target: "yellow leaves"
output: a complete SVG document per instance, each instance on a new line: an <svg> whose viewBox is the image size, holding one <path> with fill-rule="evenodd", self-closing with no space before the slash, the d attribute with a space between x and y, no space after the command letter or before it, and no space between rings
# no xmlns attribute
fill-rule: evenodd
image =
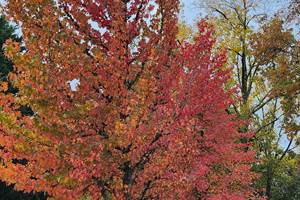
<svg viewBox="0 0 300 200"><path fill-rule="evenodd" d="M32 152L43 151L41 150L46 149L50 146L52 146L52 142L49 139L42 136L31 131L25 130L24 130L22 134L21 132L19 138L20 140L14 146L15 150L22 152Z"/></svg>
<svg viewBox="0 0 300 200"><path fill-rule="evenodd" d="M10 115L6 113L0 113L0 124L7 129L9 129L13 130L14 129L18 130L18 126L14 123L16 123L16 116L15 116L11 114Z"/></svg>
<svg viewBox="0 0 300 200"><path fill-rule="evenodd" d="M256 86L255 90L253 90L252 97L253 101L255 99L253 98L260 96L260 95L266 93L264 92L269 90L266 88L266 84L264 79L265 78L261 76L257 76L256 78L255 76L254 82Z"/></svg>
<svg viewBox="0 0 300 200"><path fill-rule="evenodd" d="M240 116L246 119L248 118L250 113L249 112L249 106L250 108L249 102L246 103L241 105L240 110L240 112L242 116Z"/></svg>
<svg viewBox="0 0 300 200"><path fill-rule="evenodd" d="M15 147L17 151L22 151L20 152L29 151L35 151L35 147L31 145L33 145L38 144L48 146L52 144L51 140L33 131L27 129L18 125L16 116L12 114L2 113L0 113L0 123L5 131L11 135L13 135L20 139L20 141L15 141L13 142L17 142L14 147ZM29 142L31 146L28 145Z"/></svg>
<svg viewBox="0 0 300 200"><path fill-rule="evenodd" d="M26 152L28 150L28 146L27 146L23 143L18 143L14 145L15 149L20 152Z"/></svg>
<svg viewBox="0 0 300 200"><path fill-rule="evenodd" d="M6 82L0 82L0 92L6 92L8 89L8 83Z"/></svg>
<svg viewBox="0 0 300 200"><path fill-rule="evenodd" d="M64 118L69 118L69 117L73 118L77 118L82 117L86 115L87 115L88 111L89 111L93 108L97 107L97 102L93 101L87 101L83 104L75 103L74 108L71 109L63 113L62 116ZM45 108L50 107L46 105Z"/></svg>
<svg viewBox="0 0 300 200"><path fill-rule="evenodd" d="M57 178L57 182L65 186L70 187L75 185L76 184L75 180L69 177L65 176L58 176Z"/></svg>
<svg viewBox="0 0 300 200"><path fill-rule="evenodd" d="M38 135L32 131L24 130L24 131L23 135L30 139L37 139L38 137Z"/></svg>
<svg viewBox="0 0 300 200"><path fill-rule="evenodd" d="M93 49L92 52L95 58L100 61L101 60L103 60L104 56L102 51L101 53L101 51L97 49Z"/></svg>
<svg viewBox="0 0 300 200"><path fill-rule="evenodd" d="M124 133L124 132L126 129L126 125L120 121L118 119L115 123L115 130L117 134L119 134Z"/></svg>
<svg viewBox="0 0 300 200"><path fill-rule="evenodd" d="M190 40L192 38L193 32L191 28L192 27L190 27L187 25L183 23L179 23L178 26L178 32L176 36L177 40L181 42L188 40Z"/></svg>
<svg viewBox="0 0 300 200"><path fill-rule="evenodd" d="M90 110L99 106L99 105L96 101L92 100L88 100L87 102L86 100L85 106L87 110Z"/></svg>

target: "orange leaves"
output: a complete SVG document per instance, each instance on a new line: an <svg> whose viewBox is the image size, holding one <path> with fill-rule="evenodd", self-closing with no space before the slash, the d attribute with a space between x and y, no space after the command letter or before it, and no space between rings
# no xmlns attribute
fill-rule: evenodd
<svg viewBox="0 0 300 200"><path fill-rule="evenodd" d="M253 50L252 51L253 55L257 58L259 64L264 65L262 64L266 64L288 49L291 45L293 41L293 36L290 29L286 31L283 29L283 25L280 19L276 18L271 21L271 23L264 26L262 32L254 34L251 37L251 46Z"/></svg>
<svg viewBox="0 0 300 200"><path fill-rule="evenodd" d="M8 89L8 83L6 82L0 82L0 92L6 92Z"/></svg>
<svg viewBox="0 0 300 200"><path fill-rule="evenodd" d="M125 133L126 127L126 125L120 121L116 121L115 124L115 130L117 135L125 134L126 132Z"/></svg>

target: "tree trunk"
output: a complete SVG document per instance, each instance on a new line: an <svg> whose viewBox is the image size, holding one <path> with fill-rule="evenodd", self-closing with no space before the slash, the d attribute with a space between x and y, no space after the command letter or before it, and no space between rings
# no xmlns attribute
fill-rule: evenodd
<svg viewBox="0 0 300 200"><path fill-rule="evenodd" d="M245 50L243 50L241 59L242 63L242 81L241 81L242 83L241 88L243 103L246 104L248 100L248 96L247 91L248 91L247 82L247 66Z"/></svg>

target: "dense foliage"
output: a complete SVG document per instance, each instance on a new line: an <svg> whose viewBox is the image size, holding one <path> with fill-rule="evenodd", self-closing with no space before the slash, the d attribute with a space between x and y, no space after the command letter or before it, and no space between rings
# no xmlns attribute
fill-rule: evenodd
<svg viewBox="0 0 300 200"><path fill-rule="evenodd" d="M255 192L251 187L253 180L258 176L250 170L255 153L246 150L250 143L239 143L242 134L237 131L241 123L225 110L233 103L234 89L223 90L229 78L229 70L224 70L225 56L223 51L213 52L214 40L212 36L213 28L205 21L199 22L199 33L194 39L193 43L178 44L176 40L178 1L149 1L145 0L107 1L83 1L17 0L8 2L7 13L15 21L22 24L22 32L26 50L22 50L20 43L9 40L6 46L6 55L15 65L15 71L9 74L9 79L18 90L18 94L7 93L7 87L2 87L0 121L0 155L1 159L0 179L10 184L14 184L17 190L45 192L54 199L197 199L240 199L255 198ZM21 112L20 108L25 106L32 110L32 116ZM251 134L243 133L242 137L252 137ZM4 86L8 83L3 81Z"/></svg>

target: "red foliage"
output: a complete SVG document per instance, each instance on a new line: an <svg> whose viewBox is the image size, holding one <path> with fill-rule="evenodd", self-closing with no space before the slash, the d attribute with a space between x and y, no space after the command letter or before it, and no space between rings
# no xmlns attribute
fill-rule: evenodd
<svg viewBox="0 0 300 200"><path fill-rule="evenodd" d="M11 76L16 87L20 89L17 97L2 93L0 103L3 108L0 114L0 139L2 164L0 168L0 179L16 186L18 190L33 191L45 191L55 199L78 199L87 196L97 199L181 199L236 200L249 198L254 193L250 185L256 175L249 170L255 153L243 151L245 145L238 143L240 137L237 128L241 123L234 120L235 116L227 114L225 110L232 102L231 96L234 90L224 91L224 85L229 77L229 72L222 70L225 59L224 53L211 52L214 41L212 34L213 29L204 21L199 23L199 34L192 43L179 46L176 41L178 1L160 1L138 0L116 1L102 0L94 1L60 0L55 4L48 0L16 0L8 3L8 13L16 22L21 22L27 52L20 52L19 45L11 42L7 44L7 55L15 62L16 71ZM20 105L29 105L34 112L35 116L23 116L18 110ZM81 80L75 92L70 89L68 81L75 79ZM26 164L12 161L17 159L26 159Z"/></svg>

